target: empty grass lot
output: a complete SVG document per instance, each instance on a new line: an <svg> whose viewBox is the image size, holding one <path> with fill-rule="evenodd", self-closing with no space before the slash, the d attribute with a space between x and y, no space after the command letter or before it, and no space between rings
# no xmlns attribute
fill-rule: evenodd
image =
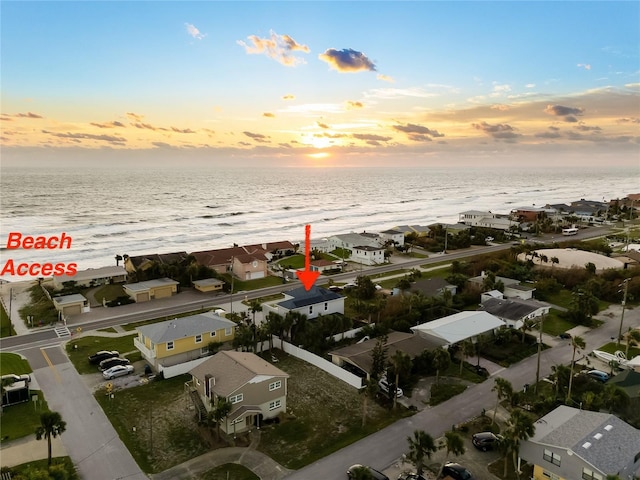
<svg viewBox="0 0 640 480"><path fill-rule="evenodd" d="M0 375L12 374L20 374L31 373L32 370L28 362L17 354L2 352L4 353L0 353Z"/></svg>
<svg viewBox="0 0 640 480"><path fill-rule="evenodd" d="M298 469L366 436L385 427L400 418L411 414L403 407L399 407L395 412L387 410L369 399L366 427L362 427L363 396L354 388L323 371L307 363L278 351L279 362L276 366L289 374L287 402L287 417L279 425L265 426L262 430L259 449L287 468Z"/></svg>
<svg viewBox="0 0 640 480"><path fill-rule="evenodd" d="M204 453L209 449L209 445L196 424L194 411L190 409L191 401L186 395L184 383L191 379L187 374L166 380L154 381L144 385L115 392L113 399L106 395L104 390L98 391L95 396L121 438L143 471L150 473L160 472Z"/></svg>
<svg viewBox="0 0 640 480"><path fill-rule="evenodd" d="M132 334L118 337L104 337L90 336L78 338L67 343L66 349L70 359L77 371L81 374L90 374L98 372L97 366L93 365L88 362L88 357L100 350L115 350L119 352L121 356L128 358L132 362L141 359L139 352L134 348L133 341L137 334ZM128 352L134 352L129 356L123 354Z"/></svg>

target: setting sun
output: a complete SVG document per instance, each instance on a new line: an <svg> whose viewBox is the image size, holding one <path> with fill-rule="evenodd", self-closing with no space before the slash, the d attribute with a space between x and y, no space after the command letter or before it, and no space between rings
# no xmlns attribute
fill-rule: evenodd
<svg viewBox="0 0 640 480"><path fill-rule="evenodd" d="M308 157L315 159L323 159L329 157L331 154L328 152L317 152L319 153L307 154Z"/></svg>

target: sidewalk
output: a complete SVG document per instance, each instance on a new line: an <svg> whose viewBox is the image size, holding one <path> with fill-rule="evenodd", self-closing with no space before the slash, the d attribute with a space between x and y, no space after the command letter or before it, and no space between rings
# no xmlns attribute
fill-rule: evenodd
<svg viewBox="0 0 640 480"><path fill-rule="evenodd" d="M47 439L36 440L35 434L12 441L3 443L0 447L0 467L10 467L38 460L47 459ZM52 457L59 457L68 455L60 436L52 439Z"/></svg>

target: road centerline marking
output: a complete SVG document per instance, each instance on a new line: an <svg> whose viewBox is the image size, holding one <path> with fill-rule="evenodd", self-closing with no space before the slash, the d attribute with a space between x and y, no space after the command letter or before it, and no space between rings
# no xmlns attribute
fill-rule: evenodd
<svg viewBox="0 0 640 480"><path fill-rule="evenodd" d="M47 363L52 370L54 374L58 383L62 383L61 378L57 369L45 351L46 348L53 348L51 347L41 347L40 350Z"/></svg>

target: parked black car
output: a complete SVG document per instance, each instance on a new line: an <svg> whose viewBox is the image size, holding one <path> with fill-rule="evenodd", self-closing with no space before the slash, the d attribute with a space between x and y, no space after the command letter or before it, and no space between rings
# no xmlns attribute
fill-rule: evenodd
<svg viewBox="0 0 640 480"><path fill-rule="evenodd" d="M130 361L125 358L113 357L104 360L100 362L99 366L99 370L103 371L117 365L129 365Z"/></svg>
<svg viewBox="0 0 640 480"><path fill-rule="evenodd" d="M94 354L88 357L89 362L96 365L100 364L100 362L109 358L118 357L120 352L114 351L99 351Z"/></svg>
<svg viewBox="0 0 640 480"><path fill-rule="evenodd" d="M347 475L349 479L353 478L355 475L355 470L360 469L360 468L369 470L375 480L391 480L387 476L377 470L376 470L371 467L358 464L354 464L347 471Z"/></svg>
<svg viewBox="0 0 640 480"><path fill-rule="evenodd" d="M472 436L472 442L474 446L480 450L484 451L491 450L497 447L498 443L502 437L491 432L480 432Z"/></svg>
<svg viewBox="0 0 640 480"><path fill-rule="evenodd" d="M457 463L448 462L444 465L442 473L442 477L450 477L456 480L475 480L475 478L466 468L461 465Z"/></svg>

